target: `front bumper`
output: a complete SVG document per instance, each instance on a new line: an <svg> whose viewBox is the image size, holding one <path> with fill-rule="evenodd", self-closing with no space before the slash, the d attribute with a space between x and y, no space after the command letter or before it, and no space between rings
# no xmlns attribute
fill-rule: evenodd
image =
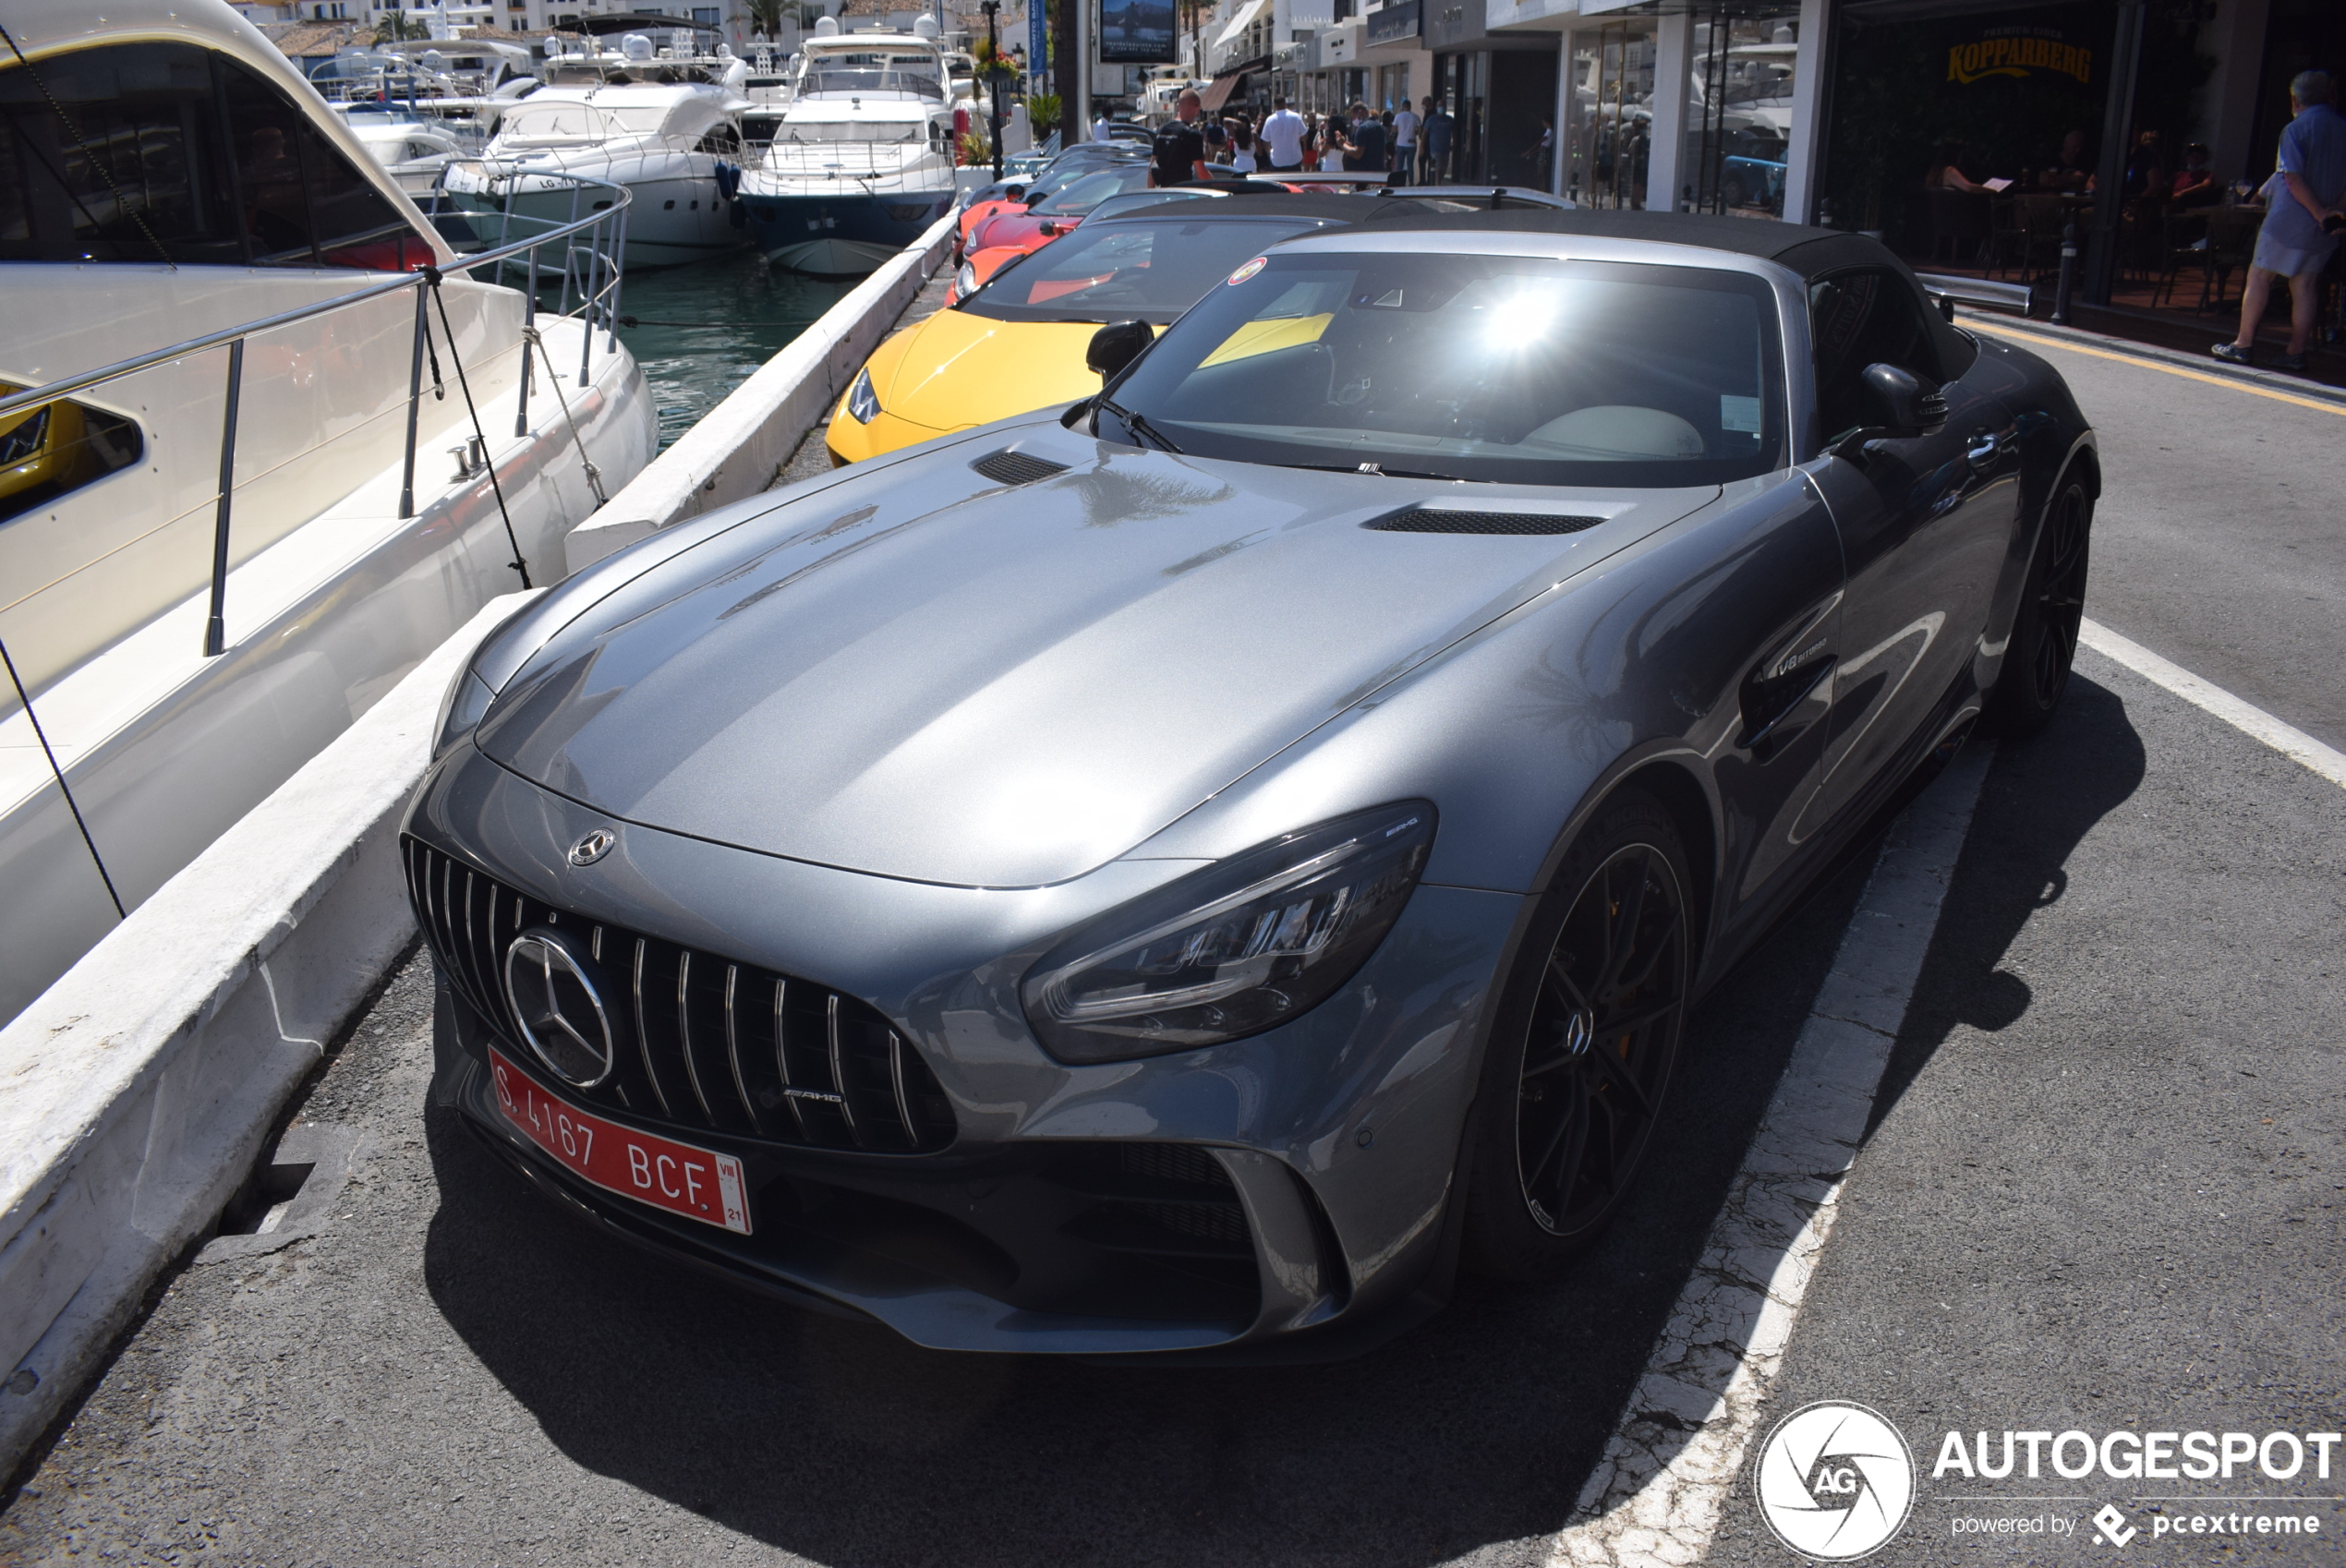
<svg viewBox="0 0 2346 1568"><path fill-rule="evenodd" d="M1188 868L1187 862L1117 862L1058 888L985 892L914 885L757 855L611 820L527 784L466 746L429 777L408 820L410 863L440 868L417 901L441 970L438 1093L532 1181L632 1240L779 1294L874 1318L931 1348L1106 1356L1349 1354L1422 1317L1446 1290L1453 1173L1478 1065L1483 1003L1520 901L1508 896L1423 886L1377 954L1343 993L1284 1028L1227 1045L1132 1062L1068 1067L1039 1049L1016 1009L1015 983L1032 954L1073 923ZM502 1118L484 1069L489 1044L535 1067L484 980L483 928L522 930L551 912L562 926L599 925L617 941L691 951L700 971L828 988L912 1050L946 1120L940 1135L848 1140L750 1127L757 1113L670 1119L588 1100L595 1114L740 1159L755 1224L739 1237L585 1185ZM563 850L593 827L617 828L621 847L591 867L570 867ZM635 988L686 1008L680 964Z"/></svg>

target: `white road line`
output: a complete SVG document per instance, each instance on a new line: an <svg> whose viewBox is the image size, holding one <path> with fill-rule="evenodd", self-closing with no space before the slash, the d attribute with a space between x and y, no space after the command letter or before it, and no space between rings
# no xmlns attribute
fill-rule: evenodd
<svg viewBox="0 0 2346 1568"><path fill-rule="evenodd" d="M2337 784L2346 787L2346 755L2110 629L2088 619L2081 622L2079 642L2231 725Z"/></svg>
<svg viewBox="0 0 2346 1568"><path fill-rule="evenodd" d="M1550 1559L1554 1564L1604 1568L1698 1562L1719 1526L1828 1232L1940 914L1993 751L1988 745L1962 756L1894 825L1704 1249Z"/></svg>

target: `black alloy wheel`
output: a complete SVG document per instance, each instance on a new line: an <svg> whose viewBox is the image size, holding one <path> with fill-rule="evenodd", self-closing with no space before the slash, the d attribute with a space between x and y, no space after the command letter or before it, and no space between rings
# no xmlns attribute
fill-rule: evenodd
<svg viewBox="0 0 2346 1568"><path fill-rule="evenodd" d="M1669 815L1652 799L1633 790L1610 802L1566 857L1542 911L1550 915L1529 941L1506 1007L1506 1046L1495 1035L1483 1083L1468 1222L1472 1260L1481 1271L1510 1278L1542 1278L1556 1272L1597 1234L1625 1199L1658 1121L1681 1037L1691 974L1691 936L1685 859Z"/></svg>
<svg viewBox="0 0 2346 1568"><path fill-rule="evenodd" d="M2082 480L2073 473L2064 476L2046 514L1992 699L2001 728L2014 736L2033 733L2046 726L2061 703L2074 668L2089 564L2092 504Z"/></svg>

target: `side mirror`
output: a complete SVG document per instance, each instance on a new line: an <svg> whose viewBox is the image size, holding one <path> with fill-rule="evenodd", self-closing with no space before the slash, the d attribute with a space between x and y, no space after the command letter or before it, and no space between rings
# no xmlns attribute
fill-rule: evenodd
<svg viewBox="0 0 2346 1568"><path fill-rule="evenodd" d="M1916 438L1935 434L1943 427L1950 414L1944 396L1934 387L1928 387L1913 372L1885 362L1868 365L1861 373L1872 422L1849 433L1832 449L1835 454L1862 465L1866 447L1875 440Z"/></svg>
<svg viewBox="0 0 2346 1568"><path fill-rule="evenodd" d="M1879 423L1887 428L1883 435L1894 440L1934 434L1945 424L1949 413L1946 401L1935 387L1927 388L1913 372L1886 363L1868 365L1861 376Z"/></svg>
<svg viewBox="0 0 2346 1568"><path fill-rule="evenodd" d="M1027 187L1022 184L1012 184L1006 187L1005 199L1012 201L1023 201Z"/></svg>
<svg viewBox="0 0 2346 1568"><path fill-rule="evenodd" d="M1086 364L1106 382L1121 371L1153 343L1155 334L1148 323L1134 319L1109 323L1099 328L1091 338L1087 350Z"/></svg>

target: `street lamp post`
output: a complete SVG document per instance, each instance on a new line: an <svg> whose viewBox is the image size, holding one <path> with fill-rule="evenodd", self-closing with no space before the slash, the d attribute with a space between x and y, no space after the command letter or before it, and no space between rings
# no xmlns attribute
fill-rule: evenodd
<svg viewBox="0 0 2346 1568"><path fill-rule="evenodd" d="M997 184L1003 178L1002 129L1003 124L1000 101L1002 77L1005 73L1000 59L997 25L1000 0L982 0L980 7L986 18L988 49L986 70L989 88L989 141L992 152L992 171ZM1040 4L1042 0L1027 0L1031 4Z"/></svg>

